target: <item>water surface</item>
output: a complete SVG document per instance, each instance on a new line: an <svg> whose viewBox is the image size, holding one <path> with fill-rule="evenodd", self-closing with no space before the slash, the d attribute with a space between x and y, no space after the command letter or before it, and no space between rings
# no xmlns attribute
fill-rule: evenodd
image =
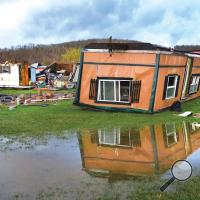
<svg viewBox="0 0 200 200"><path fill-rule="evenodd" d="M147 126L139 129L131 128L121 129L117 127L113 129L104 128L92 130L84 129L78 132L74 132L68 139L57 138L52 136L42 141L38 141L28 138L28 142L23 142L20 140L0 136L0 199L4 200L11 199L92 199L107 197L117 197L120 199L124 199L128 198L129 194L140 186L141 182L150 176L154 176L167 178L171 175L169 169L176 160L186 159L193 165L193 175L200 175L200 130L194 124L184 123L179 126L172 122L167 124Z"/></svg>

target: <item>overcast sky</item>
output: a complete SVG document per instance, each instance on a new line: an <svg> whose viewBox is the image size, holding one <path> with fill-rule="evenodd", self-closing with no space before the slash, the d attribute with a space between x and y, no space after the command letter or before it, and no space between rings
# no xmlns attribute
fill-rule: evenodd
<svg viewBox="0 0 200 200"><path fill-rule="evenodd" d="M114 38L131 39L154 43L167 46L172 46L178 44L200 44L200 0L0 0L0 48L26 44L28 43L41 44L59 43L74 40L78 40L92 38L107 38L112 35Z"/></svg>

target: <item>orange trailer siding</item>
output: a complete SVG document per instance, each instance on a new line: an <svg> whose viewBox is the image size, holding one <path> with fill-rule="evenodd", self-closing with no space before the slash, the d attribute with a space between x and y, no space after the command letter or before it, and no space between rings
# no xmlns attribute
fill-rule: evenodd
<svg viewBox="0 0 200 200"><path fill-rule="evenodd" d="M191 73L191 75L198 74L200 75L200 58L194 58L193 61L193 67ZM197 93L190 95L187 100L190 100L196 98L200 96L200 90L198 90Z"/></svg>
<svg viewBox="0 0 200 200"><path fill-rule="evenodd" d="M149 54L145 53L134 53L134 54L130 52L116 52L112 54L112 56L107 52L86 52L88 51L84 52L84 62L98 62L114 63L118 63L135 64L139 64L154 65L155 63L155 54L153 53Z"/></svg>
<svg viewBox="0 0 200 200"><path fill-rule="evenodd" d="M83 59L81 65L82 66L80 78L80 86L78 90L79 96L77 97L79 105L85 105L103 109L105 108L120 109L124 109L127 111L142 111L150 113L159 111L170 107L174 102L190 100L200 96L200 90L193 94L188 94L186 99L182 99L182 91L185 81L185 77L187 62L189 57L183 54L166 51L117 51L110 53L105 51L85 50L83 52ZM138 102L120 103L115 101L111 102L98 101L94 99L89 98L90 86L91 79L96 80L104 77L112 79L121 78L141 81L140 93ZM169 98L163 98L163 95L166 83L164 78L170 75L177 75L178 77L177 91L175 97ZM189 78L196 73L200 77L200 58L192 57L193 61ZM97 95L98 87L98 83L96 83L95 90Z"/></svg>
<svg viewBox="0 0 200 200"><path fill-rule="evenodd" d="M95 141L92 142L92 135L95 134L88 131L83 131L79 134L82 142L81 146L82 150L82 163L86 171L94 170L101 171L108 171L112 173L118 173L130 175L152 174L156 172L162 173L166 170L170 168L175 161L182 159L186 159L186 157L197 149L200 145L200 129L193 133L189 130L185 131L184 128L180 127L176 129L177 140L173 145L166 146L166 140L164 130L163 128L164 124L162 125L157 125L150 127L145 127L141 129L139 133L140 135L141 145L128 148L120 147L121 146L104 145L98 144L98 135ZM185 137L189 138L188 139L188 143L185 142ZM154 140L152 140L152 133L154 136Z"/></svg>
<svg viewBox="0 0 200 200"><path fill-rule="evenodd" d="M141 147L126 148L114 147L104 146L100 146L96 143L91 143L91 133L81 132L83 152L83 160L85 168L88 169L98 170L98 169L111 171L112 173L133 174L144 174L142 173L150 174L154 173L154 163L153 148L151 142L151 137L148 127L140 131L141 143Z"/></svg>
<svg viewBox="0 0 200 200"><path fill-rule="evenodd" d="M139 103L133 103L132 105L128 105L124 104L123 107L130 108L137 108L142 109L148 111L151 94L152 85L153 81L154 69L153 67L141 66L137 66L137 64L140 65L144 64L145 65L155 65L155 54L141 54L143 53L132 54L130 53L127 55L123 53L117 53L112 55L112 57L107 53L98 53L84 52L84 62L94 62L99 64L83 64L82 80L81 84L80 95L80 103L91 105L97 105L96 101L88 99L89 95L90 79L94 79L98 77L117 77L132 78L138 80L142 80L140 99ZM109 107L122 107L122 105L110 104ZM98 103L98 106L107 106L107 104L102 103ZM126 66L125 64L136 64L136 66ZM123 66L116 64L118 63L123 63ZM117 63L111 65L109 63ZM105 63L102 65L99 63ZM106 65L107 62L109 65Z"/></svg>
<svg viewBox="0 0 200 200"><path fill-rule="evenodd" d="M170 107L175 101L180 101L183 84L184 75L185 71L186 61L187 63L187 57L178 55L160 55L159 72L157 84L156 96L155 99L154 111L156 111L160 110L164 108ZM165 76L172 74L176 74L180 76L180 78L178 88L178 93L177 97L169 99L163 99L164 86ZM163 68L161 67L164 66Z"/></svg>

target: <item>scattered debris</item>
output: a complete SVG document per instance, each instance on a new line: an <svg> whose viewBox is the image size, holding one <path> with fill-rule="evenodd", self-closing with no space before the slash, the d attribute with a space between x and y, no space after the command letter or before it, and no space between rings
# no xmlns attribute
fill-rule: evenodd
<svg viewBox="0 0 200 200"><path fill-rule="evenodd" d="M5 102L10 102L14 100L14 97L9 95L4 94L0 94L0 102L7 103Z"/></svg>
<svg viewBox="0 0 200 200"><path fill-rule="evenodd" d="M75 93L70 93L56 94L52 92L61 89L71 89L75 88L77 84L79 68L80 64L73 64L71 63L67 64L53 63L47 66L45 66L40 63L34 63L29 66L27 62L20 63L16 63L12 64L12 63L7 62L0 65L0 87L4 87L26 89L30 89L34 88L38 90L38 94L22 94L17 96L4 94L0 94L0 105L2 109L6 107L11 111L19 105L32 105L39 102L48 102L73 99L75 97ZM37 104L37 106L46 106L49 104Z"/></svg>
<svg viewBox="0 0 200 200"><path fill-rule="evenodd" d="M180 114L177 116L186 117L193 115L192 114L192 112L191 111L187 111L185 112Z"/></svg>
<svg viewBox="0 0 200 200"><path fill-rule="evenodd" d="M193 117L200 118L200 113L195 113L193 116Z"/></svg>
<svg viewBox="0 0 200 200"><path fill-rule="evenodd" d="M175 101L172 105L170 109L170 110L178 112L181 112L182 110L181 106L181 102L179 101Z"/></svg>
<svg viewBox="0 0 200 200"><path fill-rule="evenodd" d="M11 105L7 108L10 110L12 110L16 108L18 106L16 105Z"/></svg>
<svg viewBox="0 0 200 200"><path fill-rule="evenodd" d="M0 105L4 107L6 106L9 110L13 110L15 108L19 105L21 105L32 106L32 105L44 107L48 106L50 104L38 104L38 102L57 102L63 100L69 100L74 99L75 95L76 94L72 92L70 93L55 93L50 90L49 90L45 88L41 88L43 89L38 89L37 88L38 92L37 94L22 94L18 96L7 95L5 94L0 94Z"/></svg>
<svg viewBox="0 0 200 200"><path fill-rule="evenodd" d="M31 82L34 83L36 82L36 78L39 73L40 75L40 72L44 70L47 66L43 66L43 65L39 63L35 63L29 66L31 75Z"/></svg>
<svg viewBox="0 0 200 200"><path fill-rule="evenodd" d="M75 84L73 83L68 83L67 85L67 89L71 89L75 88Z"/></svg>
<svg viewBox="0 0 200 200"><path fill-rule="evenodd" d="M75 64L69 63L57 63L55 62L47 66L43 65L40 63L35 63L30 65L29 66L27 62L17 63L12 63L6 62L2 64L0 64L0 87L16 88L20 88L22 87L26 89L33 88L49 88L47 89L56 88L60 89L63 88L75 88L78 80L79 67L80 65L79 63Z"/></svg>
<svg viewBox="0 0 200 200"><path fill-rule="evenodd" d="M29 104L25 106L34 106L45 107L49 106L49 104Z"/></svg>
<svg viewBox="0 0 200 200"><path fill-rule="evenodd" d="M196 122L194 122L191 124L193 129L198 128L200 128L200 123Z"/></svg>
<svg viewBox="0 0 200 200"><path fill-rule="evenodd" d="M47 90L38 89L38 94L34 94L21 96L20 101L21 105L22 104L28 105L32 103L43 102L50 102L64 100L69 100L74 98L75 97L75 93L70 93L56 94L51 91Z"/></svg>
<svg viewBox="0 0 200 200"><path fill-rule="evenodd" d="M15 96L8 95L4 94L0 94L0 105L5 105L2 107L8 107L9 110L12 110L17 107L16 101L17 97Z"/></svg>
<svg viewBox="0 0 200 200"><path fill-rule="evenodd" d="M33 85L37 88L49 88L47 89L56 88L60 89L63 88L75 88L76 84L78 80L79 67L80 65L79 63L75 64L65 64L53 63L47 66L43 66L39 63L35 63L30 66L31 70L31 80Z"/></svg>

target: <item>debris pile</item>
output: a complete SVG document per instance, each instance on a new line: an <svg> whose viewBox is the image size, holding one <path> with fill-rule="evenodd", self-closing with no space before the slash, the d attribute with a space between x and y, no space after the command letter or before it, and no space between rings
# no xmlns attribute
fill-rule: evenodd
<svg viewBox="0 0 200 200"><path fill-rule="evenodd" d="M38 89L38 94L22 94L17 96L2 94L0 94L0 106L6 106L11 110L19 105L31 105L35 104L39 102L52 102L56 101L57 102L63 100L69 100L74 99L75 95L75 93L74 92L66 93L54 93L53 91L41 89Z"/></svg>
<svg viewBox="0 0 200 200"><path fill-rule="evenodd" d="M5 105L3 106L7 106L10 110L14 108L19 104L19 100L18 100L17 96L8 95L4 94L0 94L0 106Z"/></svg>
<svg viewBox="0 0 200 200"><path fill-rule="evenodd" d="M75 95L75 93L66 93L60 94L62 93L56 94L50 91L49 91L45 93L43 93L43 92L39 94L23 95L20 96L20 104L26 105L39 102L50 102L63 100L67 100L74 99Z"/></svg>
<svg viewBox="0 0 200 200"><path fill-rule="evenodd" d="M4 94L0 94L0 103L9 103L15 100L16 99L12 96Z"/></svg>
<svg viewBox="0 0 200 200"><path fill-rule="evenodd" d="M11 110L19 105L30 105L34 104L38 102L47 102L63 100L74 99L75 93L66 90L68 89L72 89L76 87L77 83L80 64L79 63L75 64L69 64L53 63L47 66L43 65L40 63L35 63L30 65L26 62L12 64L12 63L7 62L4 64L0 64L0 87L14 88L21 89L31 89L33 88L39 92L36 94L22 94L17 96L5 94L0 94L0 107L7 107ZM60 89L64 89L67 92L59 92L55 92Z"/></svg>
<svg viewBox="0 0 200 200"><path fill-rule="evenodd" d="M45 67L36 63L32 65L31 65L32 70L30 71L35 74L31 74L32 79L31 77L32 85L33 85L37 88L50 88L48 89L54 88L61 89L66 88L68 89L75 88L78 79L79 67L80 66L77 62L77 64L65 64L53 63L50 65ZM33 66L37 66L37 70L33 70Z"/></svg>
<svg viewBox="0 0 200 200"><path fill-rule="evenodd" d="M47 66L43 65L40 63L35 63L30 65L29 66L27 62L16 63L12 63L6 62L2 64L0 62L0 87L13 88L21 88L25 89L36 88L46 88L50 89L55 88L60 89L75 88L77 83L80 63L73 64L71 63L66 64L58 63L55 62Z"/></svg>

